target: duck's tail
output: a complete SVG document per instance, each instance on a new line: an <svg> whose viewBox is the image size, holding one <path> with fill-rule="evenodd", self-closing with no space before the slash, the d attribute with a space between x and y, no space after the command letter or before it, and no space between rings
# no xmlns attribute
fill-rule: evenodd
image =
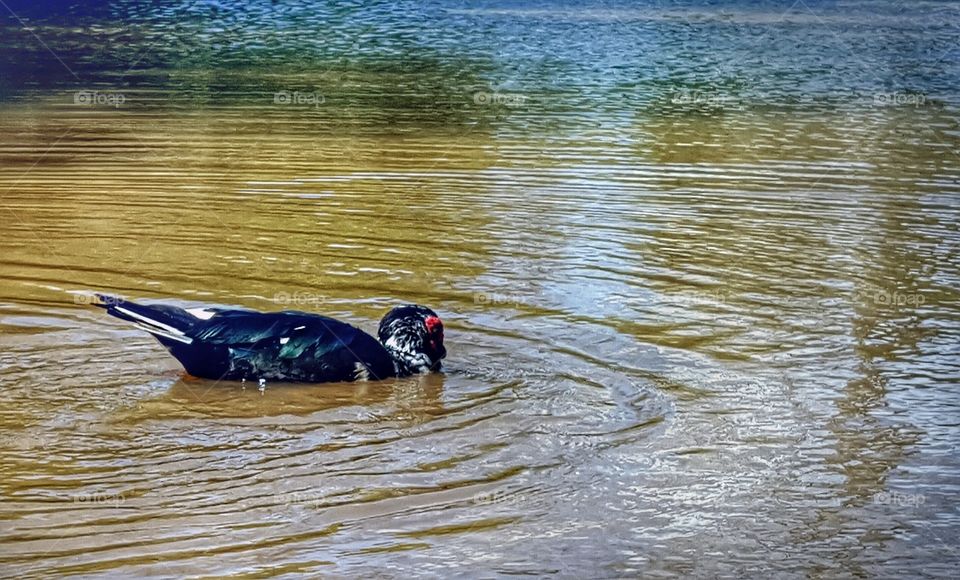
<svg viewBox="0 0 960 580"><path fill-rule="evenodd" d="M160 339L165 339L185 344L190 344L194 341L186 334L198 320L181 308L167 305L144 305L129 301L120 297L96 293L96 300L93 304L104 309L112 316L132 323L139 328L148 332Z"/></svg>

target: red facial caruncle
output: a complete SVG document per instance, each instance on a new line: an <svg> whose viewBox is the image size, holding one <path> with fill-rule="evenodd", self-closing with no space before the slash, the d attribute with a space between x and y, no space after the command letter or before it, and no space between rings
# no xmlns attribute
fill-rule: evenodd
<svg viewBox="0 0 960 580"><path fill-rule="evenodd" d="M429 316L424 320L424 324L427 330L430 344L435 348L443 343L443 324L439 317L435 316Z"/></svg>

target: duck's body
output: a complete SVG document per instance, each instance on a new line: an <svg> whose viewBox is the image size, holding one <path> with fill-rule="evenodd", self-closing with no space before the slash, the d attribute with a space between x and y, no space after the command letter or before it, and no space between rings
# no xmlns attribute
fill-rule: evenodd
<svg viewBox="0 0 960 580"><path fill-rule="evenodd" d="M295 311L265 313L231 308L186 309L168 305L145 305L99 294L100 306L113 316L128 321L149 332L194 376L219 380L266 380L300 382L332 382L362 380L376 380L439 369L440 361L446 353L442 343L442 325L433 310L411 305L395 308L381 322L379 335L384 344L358 328L325 316Z"/></svg>

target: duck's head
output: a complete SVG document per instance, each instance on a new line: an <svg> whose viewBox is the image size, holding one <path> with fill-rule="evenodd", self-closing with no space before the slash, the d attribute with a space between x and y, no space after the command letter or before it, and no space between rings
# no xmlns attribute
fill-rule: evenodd
<svg viewBox="0 0 960 580"><path fill-rule="evenodd" d="M378 334L379 340L389 352L397 366L398 374L407 375L440 370L441 360L446 357L446 350L443 343L444 338L443 323L433 310L420 305L402 305L394 308L384 316L379 325Z"/></svg>

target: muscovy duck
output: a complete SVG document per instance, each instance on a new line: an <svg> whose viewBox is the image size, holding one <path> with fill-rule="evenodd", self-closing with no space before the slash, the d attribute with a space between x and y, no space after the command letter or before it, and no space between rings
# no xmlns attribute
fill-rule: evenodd
<svg viewBox="0 0 960 580"><path fill-rule="evenodd" d="M142 304L103 294L96 294L96 304L113 316L129 322L153 335L183 366L189 375L218 380L268 380L298 382L333 382L383 379L439 370L446 351L443 342L443 323L434 311L420 305L401 305L390 310L381 321L378 330L379 341L357 328L329 317L297 311L286 311L266 313L242 309L220 308L196 308L186 309L164 304Z"/></svg>

